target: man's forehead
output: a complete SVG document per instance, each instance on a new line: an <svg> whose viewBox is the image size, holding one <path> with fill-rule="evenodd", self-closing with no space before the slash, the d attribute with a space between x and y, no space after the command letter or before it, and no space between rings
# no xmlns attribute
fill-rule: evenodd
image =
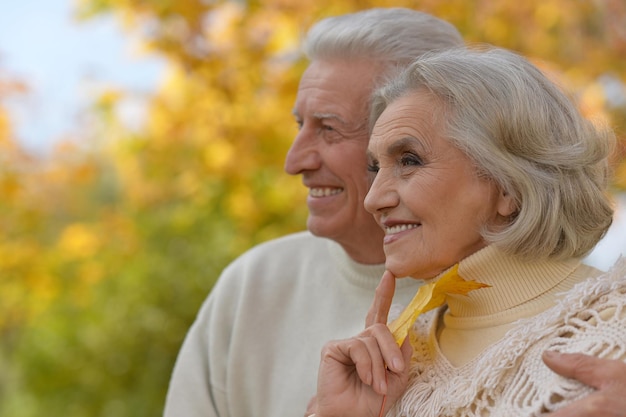
<svg viewBox="0 0 626 417"><path fill-rule="evenodd" d="M345 100L366 95L369 96L374 88L374 80L380 72L378 66L373 63L365 61L356 61L355 60L328 60L313 61L305 71L300 80L298 91L298 96L317 95L321 97L327 96L331 99L340 100Z"/></svg>

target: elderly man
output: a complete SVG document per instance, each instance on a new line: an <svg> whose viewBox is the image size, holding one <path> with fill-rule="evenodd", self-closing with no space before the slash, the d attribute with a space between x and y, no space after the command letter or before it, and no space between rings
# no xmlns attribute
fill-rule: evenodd
<svg viewBox="0 0 626 417"><path fill-rule="evenodd" d="M349 336L364 328L363 318L368 310L377 284L384 271L383 233L362 205L370 184L365 153L368 141L369 98L372 91L385 77L426 51L463 45L462 37L452 25L429 15L407 9L393 8L369 10L322 20L310 30L304 43L304 51L311 62L301 80L293 113L300 129L286 158L285 169L291 175L302 175L304 185L309 189L307 232L292 234L260 245L246 252L225 269L200 311L183 344L172 376L165 409L165 417L209 417L293 416L302 415L310 398L316 391L317 369L321 348L326 341ZM396 302L406 304L418 289L414 280L401 280L397 285ZM568 364L577 362L561 358L552 361L562 373L573 372ZM605 384L607 380L599 377L589 381Z"/></svg>

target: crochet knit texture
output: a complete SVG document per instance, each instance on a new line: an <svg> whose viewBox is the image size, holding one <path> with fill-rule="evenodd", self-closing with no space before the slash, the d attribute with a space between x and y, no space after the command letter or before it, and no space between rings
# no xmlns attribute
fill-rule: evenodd
<svg viewBox="0 0 626 417"><path fill-rule="evenodd" d="M436 325L445 306L420 316L411 330L410 336L414 351L411 363L409 387L403 396L386 416L425 417L542 416L590 393L592 389L579 382L562 377L554 373L543 363L541 356L544 351L581 352L599 357L626 360L626 259L621 258L609 272L580 283L562 297L557 305L534 317L520 320L504 337L467 363L459 367L452 366L441 353L436 338Z"/></svg>

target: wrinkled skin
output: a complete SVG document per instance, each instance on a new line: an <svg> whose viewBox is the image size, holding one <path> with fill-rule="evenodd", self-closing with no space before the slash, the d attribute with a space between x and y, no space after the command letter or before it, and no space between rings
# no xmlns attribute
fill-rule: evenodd
<svg viewBox="0 0 626 417"><path fill-rule="evenodd" d="M626 417L626 363L618 360L602 359L582 354L564 354L553 352L545 352L543 358L547 366L560 375L577 380L596 389L596 391L588 396L576 401L557 411L548 415L550 417Z"/></svg>

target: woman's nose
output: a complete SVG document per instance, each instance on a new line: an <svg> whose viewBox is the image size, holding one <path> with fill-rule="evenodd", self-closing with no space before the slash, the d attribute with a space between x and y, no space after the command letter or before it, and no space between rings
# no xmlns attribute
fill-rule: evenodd
<svg viewBox="0 0 626 417"><path fill-rule="evenodd" d="M379 170L375 177L369 190L365 198L364 203L365 209L372 214L397 206L399 201L398 196L393 186L393 182L391 178L386 177L382 170Z"/></svg>

